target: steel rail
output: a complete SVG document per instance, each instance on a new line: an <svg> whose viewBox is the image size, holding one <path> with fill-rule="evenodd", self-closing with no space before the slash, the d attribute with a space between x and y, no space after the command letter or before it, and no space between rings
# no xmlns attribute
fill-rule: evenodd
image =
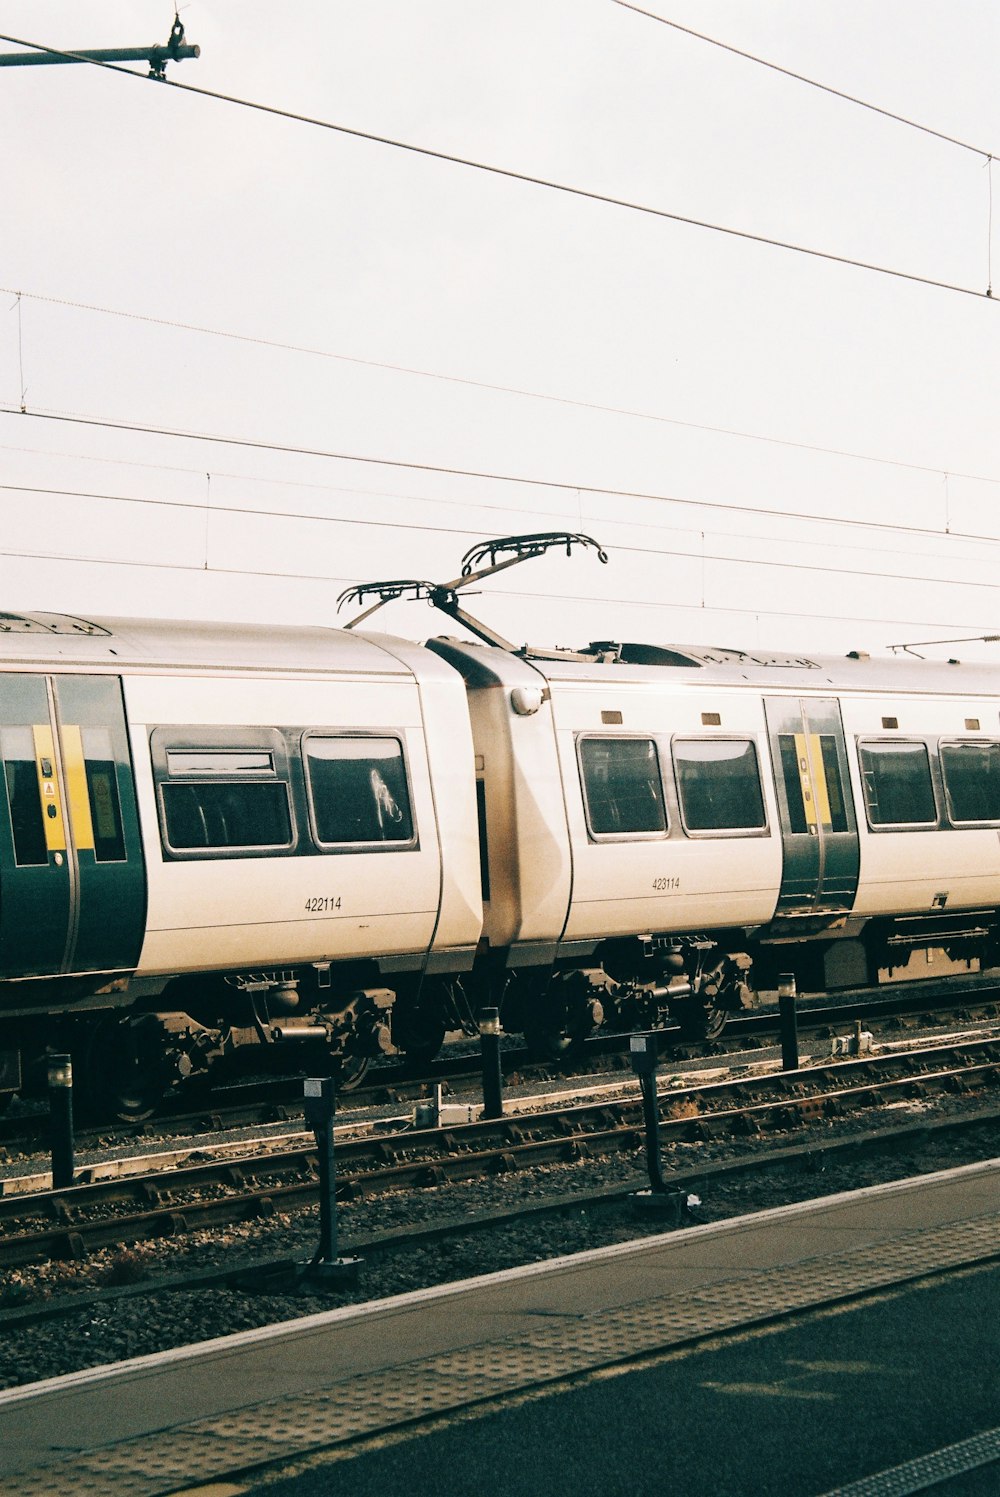
<svg viewBox="0 0 1000 1497"><path fill-rule="evenodd" d="M189 1165L152 1176L72 1186L66 1190L0 1198L0 1263L8 1267L49 1257L80 1257L91 1247L121 1245L211 1225L263 1216L316 1197L317 1187L315 1149L308 1144L264 1156ZM768 1128L792 1128L815 1117L842 1117L846 1111L883 1105L888 1097L912 1097L942 1090L957 1092L1000 1085L1000 1038L834 1063L806 1070L667 1090L661 1094L661 1136L674 1141L700 1141L717 1134L756 1136ZM338 1147L338 1177L344 1198L473 1178L531 1165L634 1149L642 1138L642 1100L634 1095L555 1110L345 1142ZM734 1096L747 1098L738 1106L727 1105Z"/></svg>

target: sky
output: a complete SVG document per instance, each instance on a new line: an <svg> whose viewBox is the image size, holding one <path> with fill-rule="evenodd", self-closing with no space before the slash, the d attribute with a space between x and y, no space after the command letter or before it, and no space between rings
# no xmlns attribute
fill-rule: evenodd
<svg viewBox="0 0 1000 1497"><path fill-rule="evenodd" d="M454 579L470 545L514 532L582 530L607 550L554 553L497 576L465 604L514 643L575 646L607 638L831 653L1000 632L1000 436L996 414L1000 273L1000 101L994 78L1000 15L988 1L645 0L655 14L913 122L906 125L607 0L366 0L303 0L280 8L248 0L188 0L179 15L200 59L168 65L166 85L88 66L0 68L0 609L327 625L348 620L337 595L356 583L389 578ZM150 0L5 0L0 15L4 35L65 50L165 42L174 6ZM369 626L416 638L458 629L424 603L393 602ZM929 656L996 659L1000 644L931 645ZM188 91L194 87L311 118L311 124Z"/></svg>

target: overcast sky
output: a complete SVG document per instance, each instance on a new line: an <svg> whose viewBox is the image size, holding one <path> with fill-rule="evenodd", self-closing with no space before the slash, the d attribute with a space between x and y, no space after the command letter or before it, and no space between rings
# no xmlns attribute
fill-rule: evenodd
<svg viewBox="0 0 1000 1497"><path fill-rule="evenodd" d="M168 66L168 78L482 164L899 272L892 276L683 223L89 67L0 68L0 288L0 609L336 623L336 594L353 582L404 575L444 581L475 540L518 531L583 529L610 554L551 557L502 575L472 607L518 642L573 645L608 637L831 652L1000 631L1000 438L996 410L1000 308L984 296L1000 260L1000 97L995 80L1000 18L988 1L648 0L647 9L957 139L954 145L786 77L605 0L368 0L364 3L190 0L180 15L201 59ZM159 0L6 0L0 26L7 35L70 50L166 41L174 10ZM378 626L419 638L453 627L414 603L385 609ZM186 433L183 437L116 429L114 423ZM996 659L999 645L956 651Z"/></svg>

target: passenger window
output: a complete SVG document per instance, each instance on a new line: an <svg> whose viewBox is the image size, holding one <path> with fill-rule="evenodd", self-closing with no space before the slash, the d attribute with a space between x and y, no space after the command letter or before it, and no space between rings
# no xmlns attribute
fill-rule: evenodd
<svg viewBox="0 0 1000 1497"><path fill-rule="evenodd" d="M869 822L872 827L934 825L938 820L927 747L924 743L904 742L882 742L878 743L859 744L859 757Z"/></svg>
<svg viewBox="0 0 1000 1497"><path fill-rule="evenodd" d="M47 864L48 858L33 736L29 727L9 727L2 730L0 737L16 864L20 866L39 866Z"/></svg>
<svg viewBox="0 0 1000 1497"><path fill-rule="evenodd" d="M156 729L153 735L153 754L159 785L165 844L171 851L196 853L204 851L247 853L264 848L280 849L292 847L293 835L287 778L275 769L275 756L254 746L201 746L165 748L162 741L170 730ZM95 837L98 832L98 817L95 817Z"/></svg>
<svg viewBox="0 0 1000 1497"><path fill-rule="evenodd" d="M587 737L579 741L579 757L588 823L594 836L618 836L665 833L666 817L656 743L652 739Z"/></svg>
<svg viewBox="0 0 1000 1497"><path fill-rule="evenodd" d="M302 742L316 842L326 846L363 843L406 843L413 839L413 825L401 741L392 737L324 737L309 734Z"/></svg>
<svg viewBox="0 0 1000 1497"><path fill-rule="evenodd" d="M955 823L1000 821L1000 743L977 742L941 745L940 751L950 819Z"/></svg>
<svg viewBox="0 0 1000 1497"><path fill-rule="evenodd" d="M84 727L82 733L84 764L94 839L94 855L97 862L125 861L126 857L115 758L110 735L107 729Z"/></svg>
<svg viewBox="0 0 1000 1497"><path fill-rule="evenodd" d="M687 831L758 831L767 827L755 745L751 740L706 739L702 740L675 740L672 746L682 818Z"/></svg>

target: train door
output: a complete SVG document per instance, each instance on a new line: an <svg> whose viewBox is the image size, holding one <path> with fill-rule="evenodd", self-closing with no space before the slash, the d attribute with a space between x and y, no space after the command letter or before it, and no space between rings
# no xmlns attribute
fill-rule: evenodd
<svg viewBox="0 0 1000 1497"><path fill-rule="evenodd" d="M765 700L783 843L783 870L777 915L849 911L855 898L859 871L859 841L852 800L844 734L839 703L835 700L777 698Z"/></svg>
<svg viewBox="0 0 1000 1497"><path fill-rule="evenodd" d="M0 758L4 775L0 803L0 978L133 970L139 955L145 922L145 878L120 681L115 677L0 673Z"/></svg>

